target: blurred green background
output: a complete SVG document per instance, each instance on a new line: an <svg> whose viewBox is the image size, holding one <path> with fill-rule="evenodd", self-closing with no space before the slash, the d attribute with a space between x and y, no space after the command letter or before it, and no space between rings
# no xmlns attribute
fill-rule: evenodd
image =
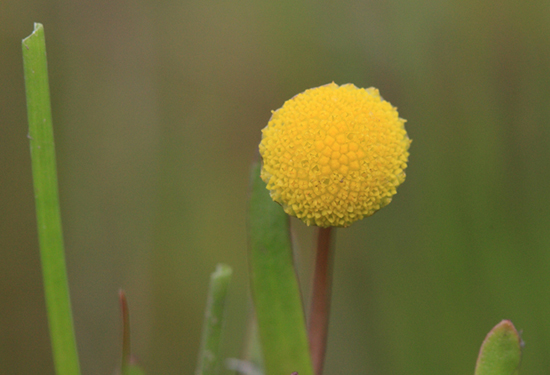
<svg viewBox="0 0 550 375"><path fill-rule="evenodd" d="M122 286L128 293L132 319L134 351L149 374L191 374L195 365L209 273L222 261L234 267L225 338L225 355L239 357L249 310L245 216L250 162L256 157L261 131L273 111L297 93L332 81L379 88L384 97L398 107L413 141L407 179L391 205L372 217L337 232L335 280L326 374L472 374L481 340L502 318L512 319L526 342L522 374L547 373L550 366L550 121L550 3L546 1L413 1L203 1L134 1L4 0L0 5L0 371L4 374L53 374L39 264L22 73L21 40L32 32L34 21L45 24L69 276L83 374L111 374L118 364L120 331L117 291ZM293 220L304 281L307 285L312 230Z"/></svg>

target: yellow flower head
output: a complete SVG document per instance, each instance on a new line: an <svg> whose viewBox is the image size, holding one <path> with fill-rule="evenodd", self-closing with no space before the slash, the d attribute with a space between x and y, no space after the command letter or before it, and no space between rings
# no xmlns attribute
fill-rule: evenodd
<svg viewBox="0 0 550 375"><path fill-rule="evenodd" d="M307 224L323 227L336 226L347 227L357 220L370 215L389 203L396 192L396 187L404 181L410 142L404 127L405 120L398 117L397 110L381 98L376 88L360 89L351 84L339 86L332 83L320 87L307 90L284 103L283 107L274 111L268 125L262 131L262 140L259 147L263 162L261 177L266 183L273 200L281 204L286 213L297 217Z"/></svg>

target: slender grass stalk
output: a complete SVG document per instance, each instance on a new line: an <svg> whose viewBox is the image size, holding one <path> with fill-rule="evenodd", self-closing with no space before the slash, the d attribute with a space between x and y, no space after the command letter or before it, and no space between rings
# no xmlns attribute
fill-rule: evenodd
<svg viewBox="0 0 550 375"><path fill-rule="evenodd" d="M220 353L221 332L223 328L225 304L227 297L227 293L232 274L232 268L223 264L218 264L216 270L211 274L210 283L204 322L198 365L196 371L196 375L214 375L218 374L220 363L221 362Z"/></svg>
<svg viewBox="0 0 550 375"><path fill-rule="evenodd" d="M41 24L35 22L33 33L22 41L22 45L29 126L29 134L36 210L43 279L53 355L57 375L76 375L80 373L76 341L74 331L64 253L63 238L59 205L55 150L50 102L44 29Z"/></svg>
<svg viewBox="0 0 550 375"><path fill-rule="evenodd" d="M328 333L328 328L331 296L332 274L332 266L331 239L332 227L326 228L318 228L318 234L316 258L314 272L308 333L310 348L314 371L315 375L321 375L323 370Z"/></svg>
<svg viewBox="0 0 550 375"><path fill-rule="evenodd" d="M249 260L252 294L254 302L266 375L289 375L296 371L301 375L313 375L305 325L305 320L299 287L294 266L289 230L289 219L281 207L272 201L264 183L260 177L260 164L256 163L252 169L252 190L249 211Z"/></svg>

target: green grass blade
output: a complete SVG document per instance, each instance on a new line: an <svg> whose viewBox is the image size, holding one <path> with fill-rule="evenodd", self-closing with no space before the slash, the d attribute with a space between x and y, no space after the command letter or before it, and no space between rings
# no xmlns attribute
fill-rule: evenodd
<svg viewBox="0 0 550 375"><path fill-rule="evenodd" d="M249 212L249 257L252 293L258 324L266 375L289 375L294 372L304 375L313 375L300 291L293 262L288 217L280 206L272 201L264 183L259 176L260 164L254 164L252 171L252 189Z"/></svg>
<svg viewBox="0 0 550 375"><path fill-rule="evenodd" d="M80 373L77 349L73 326L65 261L61 221L58 198L58 190L55 151L50 102L44 29L41 24L35 23L33 33L22 41L22 45L29 126L29 132L33 178L39 241L45 294L53 355L57 375L76 375Z"/></svg>
<svg viewBox="0 0 550 375"><path fill-rule="evenodd" d="M512 323L508 320L503 320L492 329L486 337L481 347L476 366L475 375L517 375L522 353L522 341L517 331Z"/></svg>
<svg viewBox="0 0 550 375"><path fill-rule="evenodd" d="M196 375L214 375L218 374L221 360L220 353L221 332L223 328L225 304L227 297L227 293L232 274L232 268L223 264L218 264L216 270L211 274L209 290L205 315L199 360L196 372Z"/></svg>

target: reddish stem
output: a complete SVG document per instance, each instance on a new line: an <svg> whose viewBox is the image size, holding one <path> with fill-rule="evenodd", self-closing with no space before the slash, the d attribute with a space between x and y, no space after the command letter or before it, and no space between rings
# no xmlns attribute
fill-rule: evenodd
<svg viewBox="0 0 550 375"><path fill-rule="evenodd" d="M326 228L319 228L318 233L317 249L313 282L313 287L311 300L310 317L308 334L313 367L315 375L322 375L327 341L331 293L332 275L331 233L331 227Z"/></svg>
<svg viewBox="0 0 550 375"><path fill-rule="evenodd" d="M119 299L121 311L122 321L122 354L121 373L125 375L127 366L130 364L131 357L130 338L130 331L129 312L128 305L125 293L122 289L119 292Z"/></svg>

